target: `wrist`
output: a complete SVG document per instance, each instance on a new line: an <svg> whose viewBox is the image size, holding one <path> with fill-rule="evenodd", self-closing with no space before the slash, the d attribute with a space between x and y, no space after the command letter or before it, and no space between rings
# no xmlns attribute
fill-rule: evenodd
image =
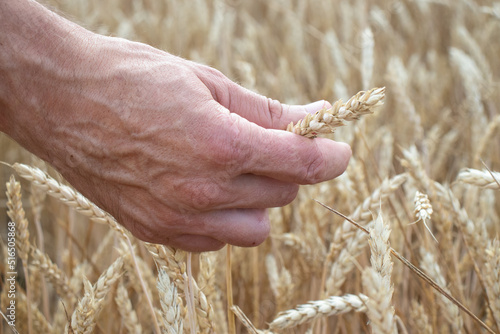
<svg viewBox="0 0 500 334"><path fill-rule="evenodd" d="M40 144L50 131L51 120L62 115L54 115L64 110L60 104L64 94L59 88L72 83L67 80L87 65L84 54L89 51L89 46L94 38L94 34L46 9L35 1L5 0L0 3L0 80L0 131L4 132L34 153L43 157Z"/></svg>

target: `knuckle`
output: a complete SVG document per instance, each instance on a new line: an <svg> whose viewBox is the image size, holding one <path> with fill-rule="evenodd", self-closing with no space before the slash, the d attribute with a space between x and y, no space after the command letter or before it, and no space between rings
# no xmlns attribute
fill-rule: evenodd
<svg viewBox="0 0 500 334"><path fill-rule="evenodd" d="M268 105L268 109L270 113L271 116L275 116L279 118L283 113L283 106L278 100L274 100L274 99L269 98L267 99Z"/></svg>
<svg viewBox="0 0 500 334"><path fill-rule="evenodd" d="M187 206L196 211L206 211L211 209L220 203L221 199L222 191L221 187L218 182L208 182L210 183L204 182L189 182L184 184L180 191L181 193L179 194L183 199Z"/></svg>
<svg viewBox="0 0 500 334"><path fill-rule="evenodd" d="M240 118L230 114L225 123L222 124L223 131L216 137L217 139L213 140L209 148L216 164L219 165L231 175L237 174L240 171L249 155L251 145L241 139L242 126Z"/></svg>
<svg viewBox="0 0 500 334"><path fill-rule="evenodd" d="M137 221L132 221L127 224L128 230L137 238L143 241L153 243L166 243L168 238L159 233L157 229L151 226L147 225L141 224Z"/></svg>

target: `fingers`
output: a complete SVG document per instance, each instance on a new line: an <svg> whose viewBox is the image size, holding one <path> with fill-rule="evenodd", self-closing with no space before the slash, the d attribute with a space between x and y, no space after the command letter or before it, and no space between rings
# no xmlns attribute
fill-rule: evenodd
<svg viewBox="0 0 500 334"><path fill-rule="evenodd" d="M285 181L301 184L313 184L333 179L339 176L346 170L350 157L352 153L349 145L324 138L309 139L296 135L291 136L287 133L267 130L266 133L257 139L262 141L254 147L256 147L255 159L253 162L252 168L256 174L263 175ZM275 145L271 145L269 140Z"/></svg>
<svg viewBox="0 0 500 334"><path fill-rule="evenodd" d="M328 108L332 106L329 102L322 100L304 105L293 105L283 104L276 100L271 99L239 87L233 90L229 106L224 106L231 111L262 127L270 129L279 129L284 130L290 122L296 122L304 117L309 113L314 113L323 108Z"/></svg>
<svg viewBox="0 0 500 334"><path fill-rule="evenodd" d="M242 247L251 247L259 245L268 237L270 230L270 226L268 213L266 209L230 209L214 211L200 217L206 222L205 235L226 243Z"/></svg>
<svg viewBox="0 0 500 334"><path fill-rule="evenodd" d="M177 197L183 208L191 212L204 212L215 210L237 208L265 208L283 206L290 203L296 196L299 188L298 184L281 181L263 176L259 176L250 174L244 174L228 180L207 179L193 180L188 180L176 188Z"/></svg>
<svg viewBox="0 0 500 334"><path fill-rule="evenodd" d="M331 107L330 103L323 100L304 105L287 105L261 95L242 87L230 80L217 70L204 66L197 65L193 67L199 78L208 89L215 100L230 111L262 127L270 129L285 129L290 122L296 122L305 117L307 113L313 113L324 107Z"/></svg>
<svg viewBox="0 0 500 334"><path fill-rule="evenodd" d="M231 158L238 162L239 172L265 176L286 182L301 184L313 184L332 179L344 173L351 155L351 148L346 144L323 138L310 139L284 131L268 129L263 128L244 120L233 114L228 114L228 118L237 119L229 122L222 128L229 132L227 136L232 138L231 146L235 151ZM230 129L237 126L238 130ZM228 140L224 143L228 146Z"/></svg>
<svg viewBox="0 0 500 334"><path fill-rule="evenodd" d="M243 247L249 247L258 246L268 237L270 229L269 218L266 209L230 209L214 211L198 215L190 220L190 225L194 224L202 227L191 234L180 235L169 238L169 245L189 251L207 251L220 249L225 243Z"/></svg>
<svg viewBox="0 0 500 334"><path fill-rule="evenodd" d="M184 214L174 219L175 223L172 227L172 219L160 221L153 225L128 222L131 232L138 238L145 241L159 244L163 244L189 251L197 252L218 250L227 244L243 247L251 247L259 245L268 237L270 230L269 216L266 209L228 209L226 210L218 210L202 213Z"/></svg>
<svg viewBox="0 0 500 334"><path fill-rule="evenodd" d="M198 235L188 234L174 237L170 240L168 245L185 251L194 252L217 251L226 245L226 243L210 237Z"/></svg>

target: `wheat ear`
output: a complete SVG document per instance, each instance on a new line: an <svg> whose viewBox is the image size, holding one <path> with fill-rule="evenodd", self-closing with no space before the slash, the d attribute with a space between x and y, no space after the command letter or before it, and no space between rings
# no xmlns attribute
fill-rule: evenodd
<svg viewBox="0 0 500 334"><path fill-rule="evenodd" d="M500 188L500 173L496 172L482 171L476 169L472 169L468 168L461 171L460 172L457 177L457 181L473 185L484 188L499 190Z"/></svg>
<svg viewBox="0 0 500 334"><path fill-rule="evenodd" d="M156 244L148 243L144 243L145 247L150 253L159 267L164 270L176 287L183 292L185 292L185 283L188 281L186 264L184 261L186 256L186 252L174 248ZM197 318L200 329L209 332L213 331L215 327L214 320L214 311L212 306L208 301L204 293L200 289L194 280L191 281L192 285Z"/></svg>
<svg viewBox="0 0 500 334"><path fill-rule="evenodd" d="M27 305L31 305L31 284L29 283L28 262L28 258L30 247L28 225L28 221L25 216L25 211L22 204L21 186L19 182L17 182L15 178L12 174L7 185L7 190L6 194L8 199L7 204L8 211L7 212L9 216L15 224L16 240L16 246L18 249L18 254L23 264L23 269L26 280L26 293ZM28 331L29 334L33 333L32 324L32 317L31 312L27 311Z"/></svg>
<svg viewBox="0 0 500 334"><path fill-rule="evenodd" d="M362 231L358 230L353 231L350 220L358 219L362 224L371 225L371 211L377 209L385 199L407 180L407 174L399 174L388 180L387 179L361 204L356 209L352 215L353 218L346 219L340 227L335 231L333 241L330 247L329 254L325 262L324 273L324 284L326 293L335 295L339 294L348 274L354 267L354 262L350 259L359 255L366 244L366 238ZM331 265L333 258L338 255L337 260ZM331 263L328 279L326 275Z"/></svg>
<svg viewBox="0 0 500 334"><path fill-rule="evenodd" d="M147 289L138 266L133 248L126 230L119 224L113 216L101 209L81 194L70 187L59 183L40 169L22 164L16 163L11 167L21 176L47 192L50 195L58 199L65 204L73 208L93 221L108 224L113 230L117 231L126 242L132 256L137 274L146 296L154 322L157 331L159 332L159 328L157 323L153 305L147 293Z"/></svg>
<svg viewBox="0 0 500 334"><path fill-rule="evenodd" d="M157 288L159 293L162 310L162 318L167 328L162 333L169 334L183 334L183 319L181 309L183 304L178 302L178 298L177 289L174 283L170 281L168 274L162 269L160 269L158 277Z"/></svg>
<svg viewBox="0 0 500 334"><path fill-rule="evenodd" d="M84 277L84 286L85 290L84 297L81 299L71 317L71 329L77 333L91 334L95 327L98 316L104 305L104 300L111 287L119 278L121 276L123 264L123 257L118 257L99 278L94 287L92 286L88 280ZM69 323L65 330L69 333Z"/></svg>
<svg viewBox="0 0 500 334"><path fill-rule="evenodd" d="M303 119L299 121L294 125L293 122L288 125L286 130L306 137L313 138L322 133L331 133L338 127L345 125L347 121L357 120L362 116L366 114L372 113L375 108L383 104L383 100L385 96L385 87L381 88L374 88L368 91L361 91L352 97L344 104L340 99L330 108L324 108L313 114L309 114Z"/></svg>
<svg viewBox="0 0 500 334"><path fill-rule="evenodd" d="M391 259L391 248L389 242L390 230L383 220L380 214L370 230L369 244L371 251L371 259L370 257L371 266L363 271L362 280L365 291L370 300L366 303L368 317L371 321L372 333L397 333L395 318L395 311L392 305L392 297L394 288L391 282L391 278L393 266Z"/></svg>
<svg viewBox="0 0 500 334"><path fill-rule="evenodd" d="M485 253L485 281L486 289L490 302L490 306L492 313L493 318L496 324L500 324L500 240L490 241Z"/></svg>
<svg viewBox="0 0 500 334"><path fill-rule="evenodd" d="M16 245L18 248L18 255L23 262L23 266L27 264L28 256L30 247L28 226L28 222L26 218L22 203L21 187L19 181L18 183L12 174L7 184L7 190L6 194L8 199L7 204L8 209L7 214L16 225Z"/></svg>
<svg viewBox="0 0 500 334"><path fill-rule="evenodd" d="M429 321L429 318L424 309L423 305L412 299L410 310L410 323L413 327L417 333L428 334L433 334L433 330L431 325Z"/></svg>
<svg viewBox="0 0 500 334"><path fill-rule="evenodd" d="M462 333L464 323L458 307L454 304L451 301L441 294L436 293L436 295L441 304L443 312L445 318L449 323L453 329L453 333ZM445 287L447 286L446 281L441 271L440 267L436 261L433 253L430 252L423 248L421 248L420 251L422 259L421 263L422 269L426 271L433 280L447 292L449 293L449 290Z"/></svg>
<svg viewBox="0 0 500 334"><path fill-rule="evenodd" d="M38 333L51 334L55 332L52 326L38 308L36 303L31 303L28 308L27 294L23 293L22 289L20 289L16 292L16 296L19 304L17 309L19 313L16 317L19 316L19 319L28 318L24 316L24 313L30 314L31 312L32 317L34 333Z"/></svg>
<svg viewBox="0 0 500 334"><path fill-rule="evenodd" d="M73 208L80 213L88 217L94 221L107 224L125 238L126 238L126 232L113 217L101 209L82 195L70 187L59 183L40 169L23 164L16 163L12 166L20 176L21 176L47 192L50 195L58 199L67 205Z"/></svg>
<svg viewBox="0 0 500 334"><path fill-rule="evenodd" d="M417 191L414 198L414 202L415 206L414 213L418 219L415 223L422 221L425 227L431 235L436 242L438 242L436 238L425 221L430 220L433 210L427 195Z"/></svg>
<svg viewBox="0 0 500 334"><path fill-rule="evenodd" d="M392 248L390 248L391 253L416 274L444 297L445 297L475 320L479 324L490 333L494 334L495 332L487 325L466 307L455 298L448 293L447 290L439 286L429 275L425 274L422 270L415 266L409 261ZM316 202L337 215L349 221L354 225L360 230L367 234L370 232L364 227L338 211L316 200Z"/></svg>
<svg viewBox="0 0 500 334"><path fill-rule="evenodd" d="M39 249L32 246L31 251L32 261L32 265L40 269L45 276L51 282L53 286L60 298L64 298L72 304L71 301L75 299L74 295L70 288L68 279L66 275L57 265L53 263L49 256L45 253L41 252Z"/></svg>
<svg viewBox="0 0 500 334"><path fill-rule="evenodd" d="M115 298L116 306L117 304L118 311L123 321L123 324L127 330L131 334L141 334L143 331L136 312L132 305L126 288L121 282L118 286Z"/></svg>
<svg viewBox="0 0 500 334"><path fill-rule="evenodd" d="M349 294L342 296L332 296L323 300L312 301L306 304L299 305L293 309L281 312L270 324L269 326L272 330L277 329L283 329L295 327L302 324L307 323L319 318L342 314L350 311L361 312L367 311L365 305L368 299L365 295L361 294L358 295Z"/></svg>
<svg viewBox="0 0 500 334"><path fill-rule="evenodd" d="M388 289L386 282L380 272L379 272L373 267L366 267L362 273L362 282L363 288L369 299L367 306L367 313L372 329L372 333L376 334L385 333L397 333L394 321L394 311L391 302L393 291L392 287Z"/></svg>

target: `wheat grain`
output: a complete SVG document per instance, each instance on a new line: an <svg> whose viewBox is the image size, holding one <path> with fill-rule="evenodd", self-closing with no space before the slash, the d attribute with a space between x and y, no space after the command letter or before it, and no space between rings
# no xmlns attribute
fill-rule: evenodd
<svg viewBox="0 0 500 334"><path fill-rule="evenodd" d="M383 201L391 194L397 190L408 178L408 174L399 174L390 179L385 179L378 188L373 191L361 204L357 206L353 213L349 217L357 222L364 223L372 219L372 211L378 209ZM341 227L336 230L332 242L332 246L338 250L342 249L346 240L352 237L353 233L353 228L352 224L345 220L342 224ZM333 253L330 257L334 257L336 253Z"/></svg>
<svg viewBox="0 0 500 334"><path fill-rule="evenodd" d="M383 84L391 89L383 113L352 126L335 129L335 139L350 144L354 155L346 174L333 181L301 188L295 201L284 208L271 210L271 239L251 250L233 247L232 297L246 314L240 313L236 333L273 333L267 329L278 312L264 257L273 254L278 278L274 288L284 292L282 309L310 300L327 299L327 286L337 297L349 292L360 297L363 270L370 259L364 235L356 233L340 218L312 202L312 198L334 206L367 226L382 206L389 221L403 222L392 227L391 244L408 258L417 259L416 249L423 247L432 253L450 290L473 312L498 332L497 299L497 242L491 240L500 233L497 187L491 182L480 179L466 184L465 168L483 169L482 161L496 171L500 165L498 133L500 96L497 92L500 72L498 33L500 5L469 0L393 1L231 1L215 0L69 1L46 0L43 2L100 33L132 39L211 66L251 89L291 105L335 97L348 101L351 92ZM41 310L54 333L61 333L83 295L84 276L94 283L116 255L124 255L123 283L143 334L154 332L151 319L156 315L161 331L167 332L160 310L161 304L155 286L161 259L154 261L139 241L128 235L135 248L122 244L123 236L78 215L59 200L41 199L49 190L32 182L30 199L23 202L30 225L29 277L18 276L18 331L27 332L27 312L31 312L34 333L51 331L36 319ZM455 333L448 321L445 303L396 262L391 279L395 289L391 304L397 309L399 333ZM212 305L212 311L201 311L194 327L201 328L204 316L212 313L217 333L229 333L226 304L228 294L223 290L224 252L210 253L211 263L193 261L192 271L208 304L194 294L194 305ZM341 317L320 315L312 321L281 330L276 328L276 333L362 333L371 331L365 312L344 312ZM179 319L186 318L184 287L187 281L196 290L195 283L186 278L185 255L164 247L162 253L165 269L178 290ZM415 191L427 194L433 209L432 220L425 219L440 244L433 243L427 233L418 233L404 223L413 221ZM126 320L135 321L133 315L122 315L124 310L106 300L94 332L127 332ZM0 161L30 161L31 155L1 135ZM408 170L407 183L389 192L390 201L374 192L383 186L382 179ZM139 85L119 104L138 103L157 94ZM21 103L34 103L43 109L47 104L32 96L36 90L26 89ZM481 330L464 316L462 331L470 334ZM32 307L26 307L23 280L29 281ZM8 278L6 252L0 267L0 276ZM1 291L2 311L9 302L6 288ZM285 267L293 286L285 288L289 281L279 279ZM92 123L113 131L103 117ZM232 94L230 111L240 112L237 101ZM122 164L127 161L110 156L108 162ZM84 150L90 150L93 143L80 142ZM47 166L60 185L66 183ZM20 129L22 124L11 124L11 131ZM11 332L3 322L0 332ZM27 88L39 82L26 80ZM152 299L151 311L144 298ZM226 82L217 80L217 90ZM31 132L25 126L23 139ZM46 170L31 159L31 164ZM39 295L45 289L48 298ZM77 173L83 165L73 167Z"/></svg>
<svg viewBox="0 0 500 334"><path fill-rule="evenodd" d="M21 290L16 293L16 298L19 305L17 305L18 309L21 311L19 315L21 319L28 316L23 314L24 312L29 313L32 315L33 324L33 328L36 333L48 333L46 334L57 333L53 329L52 325L48 321L45 317L40 311L35 303L31 303L28 307L27 299L27 295Z"/></svg>
<svg viewBox="0 0 500 334"><path fill-rule="evenodd" d="M383 100L385 96L385 88L374 88L368 91L363 91L359 92L345 103L340 100L334 103L331 108L324 108L314 114L309 114L303 119L299 121L295 124L291 123L288 125L287 130L296 134L308 137L313 138L322 133L329 133L333 132L335 128L345 125L345 121L351 121L359 119L363 115L372 113L374 109L383 104Z"/></svg>
<svg viewBox="0 0 500 334"><path fill-rule="evenodd" d="M101 274L94 287L95 293L94 293L96 312L99 313L102 309L104 305L104 300L111 287L121 276L123 272L122 270L124 262L123 257L119 257L108 267L106 271Z"/></svg>
<svg viewBox="0 0 500 334"><path fill-rule="evenodd" d="M411 98L409 96L408 79L408 73L400 57L392 57L387 64L387 74L391 84L391 91L395 94L392 94L396 101L399 110L403 112L408 120L406 128L411 136L413 142L422 140L424 136L421 118L417 112Z"/></svg>
<svg viewBox="0 0 500 334"><path fill-rule="evenodd" d="M497 130L500 125L500 115L497 115L489 122L487 128L479 141L478 147L474 153L474 166L480 166L480 161L486 149L490 143L493 136Z"/></svg>

